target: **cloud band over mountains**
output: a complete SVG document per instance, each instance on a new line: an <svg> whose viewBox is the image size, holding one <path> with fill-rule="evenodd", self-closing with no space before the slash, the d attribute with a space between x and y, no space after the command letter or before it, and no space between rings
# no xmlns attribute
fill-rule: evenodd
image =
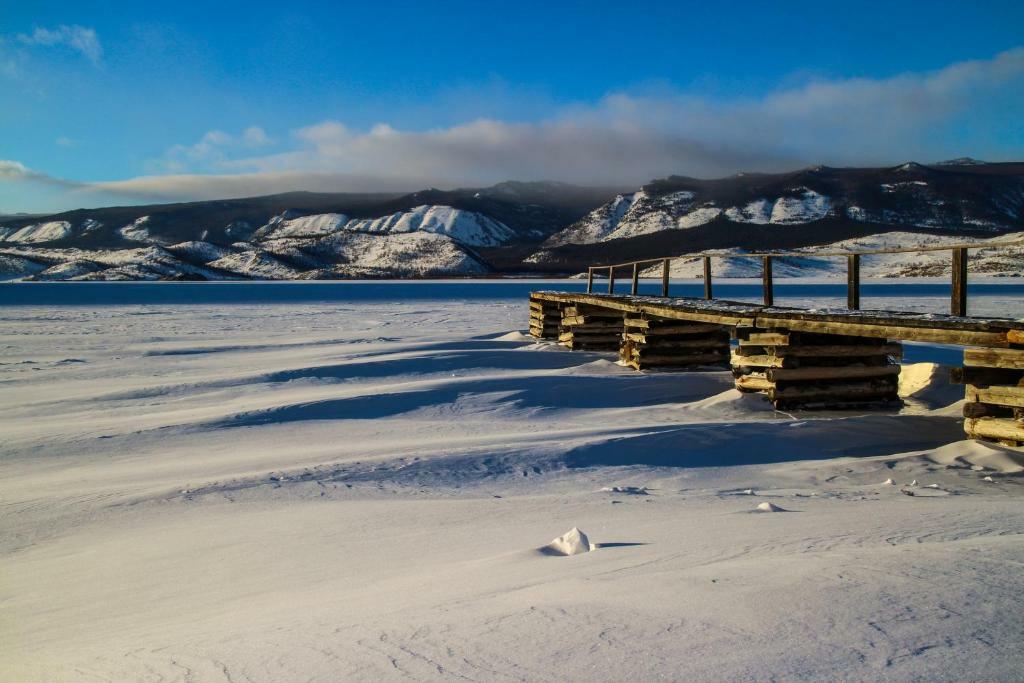
<svg viewBox="0 0 1024 683"><path fill-rule="evenodd" d="M1020 121L1024 106L1024 48L1015 48L989 59L955 63L935 72L904 74L884 79L819 80L752 98L715 98L675 92L643 95L614 92L593 105L566 107L539 121L523 123L484 118L433 130L400 130L383 123L365 131L352 130L340 121L325 121L290 131L276 142L256 125L235 135L213 130L194 143L175 145L164 159L154 160L152 175L113 181L78 181L53 178L14 161L0 161L0 180L53 184L86 201L100 201L105 197L175 200L245 196L300 189L331 191L400 191L424 188L483 185L508 179L546 179L588 184L632 186L673 173L705 177L721 176L740 171L780 171L814 163L837 165L886 165L908 160L931 161L968 154L996 159L1020 156L1024 145Z"/></svg>

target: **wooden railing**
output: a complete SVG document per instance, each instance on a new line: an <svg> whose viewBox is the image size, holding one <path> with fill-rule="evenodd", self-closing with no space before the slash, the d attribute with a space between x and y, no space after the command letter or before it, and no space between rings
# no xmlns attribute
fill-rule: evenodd
<svg viewBox="0 0 1024 683"><path fill-rule="evenodd" d="M661 263L661 296L669 298L670 274L671 261L679 259L702 259L703 265L704 299L713 299L712 266L711 259L750 258L762 258L762 273L763 299L765 306L772 306L774 302L772 266L775 258L809 257L820 258L842 257L847 259L847 307L852 310L860 310L860 266L861 256L870 255L948 251L952 253L952 285L950 311L953 316L967 316L967 295L968 251L972 249L1000 249L1024 245L1024 240L1006 242L970 243L935 246L837 252L760 252L727 254L708 252L685 254L674 257L642 260L609 265L588 266L587 293L593 293L595 273L608 272L608 293L614 292L616 270L631 268L631 294L637 295L641 269Z"/></svg>

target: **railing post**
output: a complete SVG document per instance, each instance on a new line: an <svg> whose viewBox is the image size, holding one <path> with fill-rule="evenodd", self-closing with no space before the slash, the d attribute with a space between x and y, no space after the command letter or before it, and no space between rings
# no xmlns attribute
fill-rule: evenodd
<svg viewBox="0 0 1024 683"><path fill-rule="evenodd" d="M703 263L704 289L704 299L709 300L713 299L712 286L711 256L703 256Z"/></svg>
<svg viewBox="0 0 1024 683"><path fill-rule="evenodd" d="M670 263L670 259L665 258L662 262L662 296L667 298L669 295L669 285Z"/></svg>
<svg viewBox="0 0 1024 683"><path fill-rule="evenodd" d="M608 269L609 273L608 280L609 278L608 291L609 295L614 293L614 284L615 280L614 273L614 266L609 266Z"/></svg>
<svg viewBox="0 0 1024 683"><path fill-rule="evenodd" d="M769 307L773 305L773 292L772 269L772 256L763 256L763 285L764 305Z"/></svg>
<svg viewBox="0 0 1024 683"><path fill-rule="evenodd" d="M960 247L952 250L952 281L951 304L951 314L955 316L967 316L967 275L968 257L967 248Z"/></svg>
<svg viewBox="0 0 1024 683"><path fill-rule="evenodd" d="M860 306L860 254L849 254L847 257L848 262L847 285L848 289L847 296L847 308L853 310L859 310Z"/></svg>
<svg viewBox="0 0 1024 683"><path fill-rule="evenodd" d="M639 262L633 262L633 269L632 275L631 292L634 297L638 294L639 266Z"/></svg>
<svg viewBox="0 0 1024 683"><path fill-rule="evenodd" d="M593 289L593 268L588 266L587 290L588 294L592 293Z"/></svg>

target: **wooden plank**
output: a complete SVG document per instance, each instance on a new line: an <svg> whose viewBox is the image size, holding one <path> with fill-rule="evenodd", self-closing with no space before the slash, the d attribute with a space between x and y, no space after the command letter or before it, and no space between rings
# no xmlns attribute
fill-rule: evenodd
<svg viewBox="0 0 1024 683"><path fill-rule="evenodd" d="M783 388L775 387L768 390L768 396L770 400L801 401L867 401L889 398L894 399L898 397L896 387L881 387L869 385L852 384L836 386L812 386L798 387L792 386Z"/></svg>
<svg viewBox="0 0 1024 683"><path fill-rule="evenodd" d="M639 274L639 266L638 262L633 264L631 287L631 293L634 297L638 294Z"/></svg>
<svg viewBox="0 0 1024 683"><path fill-rule="evenodd" d="M1000 385L1016 385L1024 376L1024 372L1017 370L977 367L950 368L950 382L954 384L968 384L977 386Z"/></svg>
<svg viewBox="0 0 1024 683"><path fill-rule="evenodd" d="M772 256L763 256L763 271L762 275L763 283L763 296L764 304L767 308L773 306L774 297L773 292L772 261Z"/></svg>
<svg viewBox="0 0 1024 683"><path fill-rule="evenodd" d="M656 326L647 328L646 333L653 336L709 335L720 336L723 339L729 339L728 331L720 325L705 323L698 323L696 324L685 324L681 325L665 324L660 324Z"/></svg>
<svg viewBox="0 0 1024 683"><path fill-rule="evenodd" d="M1001 405L977 402L966 402L963 407L962 414L965 418L996 417L1010 417L1006 414L1014 409Z"/></svg>
<svg viewBox="0 0 1024 683"><path fill-rule="evenodd" d="M592 334L582 335L574 331L572 332L564 332L559 334L559 341L569 341L574 340L587 343L614 343L617 345L621 340L620 335Z"/></svg>
<svg viewBox="0 0 1024 683"><path fill-rule="evenodd" d="M728 337L685 337L681 338L646 334L642 332L626 332L623 336L626 340L651 347L657 348L674 347L684 348L693 347L720 347L724 349L728 348Z"/></svg>
<svg viewBox="0 0 1024 683"><path fill-rule="evenodd" d="M766 391L773 388L775 384L763 377L757 376L748 376L740 376L735 379L736 388L742 391L754 392L755 391Z"/></svg>
<svg viewBox="0 0 1024 683"><path fill-rule="evenodd" d="M741 356L733 352L730 359L732 365L737 366L745 366L783 368L786 364L786 359L784 358L767 355L761 355Z"/></svg>
<svg viewBox="0 0 1024 683"><path fill-rule="evenodd" d="M999 385L984 387L969 384L965 388L965 396L967 401L995 404L1003 406L1024 408L1024 387L1018 386L1007 386Z"/></svg>
<svg viewBox="0 0 1024 683"><path fill-rule="evenodd" d="M788 345L790 342L790 335L786 333L760 332L754 332L746 335L746 338L740 338L739 341L740 346L775 346Z"/></svg>
<svg viewBox="0 0 1024 683"><path fill-rule="evenodd" d="M890 356L902 358L903 348L901 344L884 344L882 345L832 345L810 346L793 345L772 347L773 355L788 357L845 357Z"/></svg>
<svg viewBox="0 0 1024 683"><path fill-rule="evenodd" d="M623 326L620 318L597 317L589 315L585 316L567 316L561 318L561 324L565 326L581 326L598 328L617 329L621 329Z"/></svg>
<svg viewBox="0 0 1024 683"><path fill-rule="evenodd" d="M1024 350L1016 349L970 349L964 349L964 365L1009 369L1024 370Z"/></svg>
<svg viewBox="0 0 1024 683"><path fill-rule="evenodd" d="M670 271L670 259L664 259L662 262L662 297L669 298Z"/></svg>
<svg viewBox="0 0 1024 683"><path fill-rule="evenodd" d="M798 368L770 368L765 372L768 379L776 382L786 380L821 380L891 376L898 375L900 371L900 365L886 365L873 367L820 367Z"/></svg>
<svg viewBox="0 0 1024 683"><path fill-rule="evenodd" d="M587 289L588 294L593 292L593 278L594 280L593 272L593 268L588 268Z"/></svg>
<svg viewBox="0 0 1024 683"><path fill-rule="evenodd" d="M881 325L831 320L808 320L789 318L776 314L770 315L758 315L755 322L757 327L786 327L792 331L801 331L830 334L930 342L970 346L1004 347L1008 345L1006 331L995 332L970 330L912 327L890 324Z"/></svg>
<svg viewBox="0 0 1024 683"><path fill-rule="evenodd" d="M656 337L652 339L642 340L631 339L631 341L638 341L644 344L643 349L699 348L720 349L723 353L728 350L729 346L727 340L705 339L672 339L660 337Z"/></svg>
<svg viewBox="0 0 1024 683"><path fill-rule="evenodd" d="M754 327L754 318L759 306L737 302L720 301L721 308L710 308L706 306L694 307L684 299L671 303L658 300L641 302L623 297L612 297L605 295L539 291L531 293L534 298L550 301L582 303L635 314L644 314L665 319L713 323L726 326L738 326Z"/></svg>
<svg viewBox="0 0 1024 683"><path fill-rule="evenodd" d="M969 418L964 420L964 430L970 436L976 438L1009 439L1019 442L1024 441L1024 424L1010 418L980 417L982 418Z"/></svg>
<svg viewBox="0 0 1024 683"><path fill-rule="evenodd" d="M1009 343L1014 344L1020 345L1024 345L1024 330L1012 329L1007 331L1007 339Z"/></svg>
<svg viewBox="0 0 1024 683"><path fill-rule="evenodd" d="M683 355L651 355L645 354L634 358L642 367L659 366L676 366L674 367L693 365L722 364L726 359L725 354L707 353L698 353Z"/></svg>

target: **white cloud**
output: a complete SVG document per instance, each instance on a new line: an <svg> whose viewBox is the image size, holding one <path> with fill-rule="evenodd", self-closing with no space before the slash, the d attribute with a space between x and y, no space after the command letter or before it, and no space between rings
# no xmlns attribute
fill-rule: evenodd
<svg viewBox="0 0 1024 683"><path fill-rule="evenodd" d="M153 168L170 174L84 185L92 192L169 199L234 197L300 189L344 191L394 190L481 185L509 179L552 179L579 183L633 186L674 173L714 178L739 171L781 171L818 163L837 165L886 165L908 160L929 161L967 155L998 160L1024 155L1019 125L1024 109L1024 47L984 60L961 62L933 72L904 74L884 79L821 80L779 89L760 97L711 98L678 93L651 95L612 93L592 105L567 108L534 123L515 123L486 117L432 130L400 130L384 123L360 132L334 119L295 129L287 141L275 143L256 125L236 135L212 129L191 145L176 145ZM268 154L254 151L277 144L285 151Z"/></svg>
<svg viewBox="0 0 1024 683"><path fill-rule="evenodd" d="M85 56L95 65L99 65L102 57L102 47L94 29L77 25L60 25L52 29L38 27L30 34L20 34L17 38L23 44L33 46L67 46Z"/></svg>
<svg viewBox="0 0 1024 683"><path fill-rule="evenodd" d="M235 149L251 150L269 145L272 141L262 128L254 125L246 128L240 136L235 136L220 130L210 130L201 137L199 141L191 145L176 145L167 150L163 158L150 164L154 169L174 173L184 171L197 166L216 166L225 161L229 152Z"/></svg>
<svg viewBox="0 0 1024 683"><path fill-rule="evenodd" d="M243 131L242 140L247 147L253 148L257 148L266 146L272 144L273 142L262 128L258 126L250 126Z"/></svg>
<svg viewBox="0 0 1024 683"><path fill-rule="evenodd" d="M486 118L428 131L399 130L382 123L365 132L353 130L340 121L326 121L295 130L291 150L267 156L236 156L218 159L217 169L254 172L312 171L419 179L423 184L479 184L513 178L549 178L585 183L635 184L672 173L717 177L738 171L779 171L810 164L861 165L896 163L909 159L935 160L950 156L1014 153L999 139L1013 138L1013 131L997 128L1014 125L1007 111L1022 112L1024 99L1024 49L1018 48L985 60L957 63L932 73L904 74L890 78L819 81L772 92L760 98L713 99L682 94L638 95L614 92L590 107L573 107L537 123L512 123ZM967 121L980 128L991 121L995 123L973 141L948 133L949 126ZM996 150L969 146L989 143L996 138Z"/></svg>

